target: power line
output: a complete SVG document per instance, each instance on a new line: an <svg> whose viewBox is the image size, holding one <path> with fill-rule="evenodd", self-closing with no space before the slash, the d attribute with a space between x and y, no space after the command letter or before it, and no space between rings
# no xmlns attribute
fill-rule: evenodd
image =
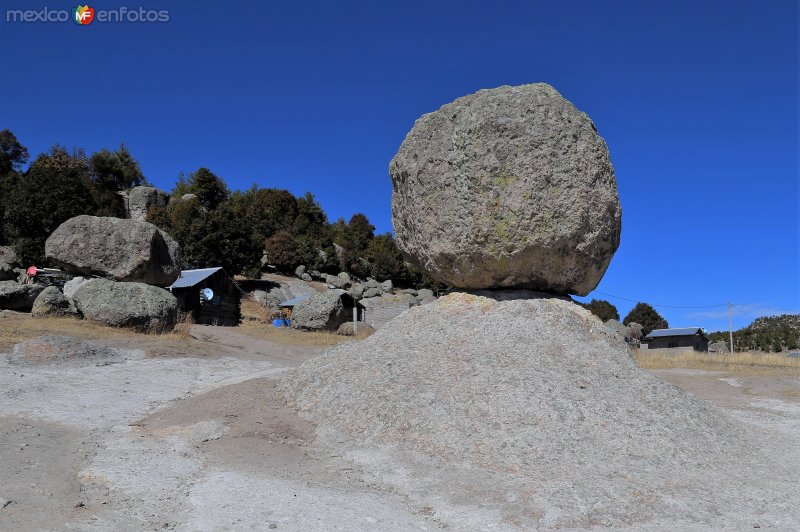
<svg viewBox="0 0 800 532"><path fill-rule="evenodd" d="M656 307L675 309L703 309L712 308L725 307L729 305L727 302L722 304L703 306L678 306L658 304L650 304L651 306ZM610 297L630 302L637 303L641 301L627 298L620 296L615 295L597 290L593 292L600 294Z"/></svg>

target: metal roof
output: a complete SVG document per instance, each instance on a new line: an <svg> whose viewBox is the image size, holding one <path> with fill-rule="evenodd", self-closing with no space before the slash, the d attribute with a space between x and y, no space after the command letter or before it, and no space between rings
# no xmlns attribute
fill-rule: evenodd
<svg viewBox="0 0 800 532"><path fill-rule="evenodd" d="M283 302L278 306L285 307L291 307L295 306L301 302L307 300L312 294L304 294Z"/></svg>
<svg viewBox="0 0 800 532"><path fill-rule="evenodd" d="M699 331L703 330L699 327L689 327L685 328L657 329L650 332L647 336L649 338L661 337L682 336L690 336L695 335Z"/></svg>
<svg viewBox="0 0 800 532"><path fill-rule="evenodd" d="M220 267L211 268L187 270L181 271L181 275L173 284L168 287L170 290L174 288L185 288L194 286L223 268Z"/></svg>

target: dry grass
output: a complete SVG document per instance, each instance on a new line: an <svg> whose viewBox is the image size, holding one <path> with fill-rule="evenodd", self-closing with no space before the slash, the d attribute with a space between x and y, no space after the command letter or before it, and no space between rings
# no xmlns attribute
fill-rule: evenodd
<svg viewBox="0 0 800 532"><path fill-rule="evenodd" d="M689 368L722 371L733 373L762 374L800 375L800 358L791 358L779 353L747 352L729 354L719 354L703 352L687 351L672 352L671 350L634 350L634 359L640 367L647 369Z"/></svg>
<svg viewBox="0 0 800 532"><path fill-rule="evenodd" d="M341 336L331 332L309 332L288 328L275 328L271 322L271 311L251 299L243 299L241 303L242 322L239 328L242 332L250 336L271 341L293 345L310 346L332 346L353 340L353 337ZM356 339L365 337L359 334Z"/></svg>
<svg viewBox="0 0 800 532"><path fill-rule="evenodd" d="M34 318L24 312L0 318L0 351L7 351L17 343L32 338L44 335L67 335L83 340L136 338L162 342L184 342L191 339L189 328L190 324L183 322L179 323L172 332L161 334L139 332L129 329L110 327L85 320L63 317Z"/></svg>

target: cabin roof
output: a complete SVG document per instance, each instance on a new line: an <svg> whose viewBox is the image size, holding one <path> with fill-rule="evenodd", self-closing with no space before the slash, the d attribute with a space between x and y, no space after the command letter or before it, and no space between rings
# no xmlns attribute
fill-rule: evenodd
<svg viewBox="0 0 800 532"><path fill-rule="evenodd" d="M699 327L688 327L684 328L657 329L650 332L647 336L649 338L663 337L684 336L692 336L700 332L702 333L702 329Z"/></svg>
<svg viewBox="0 0 800 532"><path fill-rule="evenodd" d="M171 289L193 287L222 269L221 267L213 267L215 268L210 268L186 270L181 271L180 277L171 285L167 288Z"/></svg>

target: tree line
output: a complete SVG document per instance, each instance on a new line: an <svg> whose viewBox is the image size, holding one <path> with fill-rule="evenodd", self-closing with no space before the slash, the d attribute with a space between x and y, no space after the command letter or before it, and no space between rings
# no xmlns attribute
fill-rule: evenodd
<svg viewBox="0 0 800 532"><path fill-rule="evenodd" d="M800 349L800 315L791 315L785 314L783 315L757 318L749 325L733 332L734 351L746 351L779 352L786 350L795 350ZM729 331L717 331L709 334L710 341L729 343Z"/></svg>
<svg viewBox="0 0 800 532"><path fill-rule="evenodd" d="M625 325L629 325L634 322L642 325L642 333L644 337L654 330L668 328L669 325L666 319L662 316L650 305L639 301L625 317L621 322ZM605 300L592 299L591 302L580 304L585 308L594 314L604 322L611 320L620 321L620 315L616 306Z"/></svg>
<svg viewBox="0 0 800 532"><path fill-rule="evenodd" d="M735 351L750 351L777 352L800 349L800 315L782 315L758 318L750 325L733 332L734 346ZM655 329L669 328L668 322L650 305L640 302L628 313L622 321L626 326L634 322L642 325L644 337ZM585 308L593 313L604 322L611 319L619 321L620 317L618 310L613 304L605 300L592 299L589 303L580 304ZM717 331L708 333L709 341L729 343L729 331Z"/></svg>
<svg viewBox="0 0 800 532"><path fill-rule="evenodd" d="M222 266L228 273L255 276L265 262L283 272L290 273L301 264L312 270L333 274L344 271L361 278L391 279L398 285L431 286L433 282L405 260L390 233L375 235L375 228L363 213L356 213L348 220L340 219L331 223L311 192L297 198L287 190L254 186L246 190L231 190L225 181L208 168L202 167L193 172L179 175L166 206L152 206L146 218L180 243L186 267ZM68 150L62 146L54 146L48 152L40 154L24 169L30 154L11 131L0 132L0 245L11 245L25 264L46 265L43 242L59 225L68 219L82 214L121 217L127 216L120 193L141 185L149 185L138 162L124 145L114 150L103 149L88 156L83 149Z"/></svg>

